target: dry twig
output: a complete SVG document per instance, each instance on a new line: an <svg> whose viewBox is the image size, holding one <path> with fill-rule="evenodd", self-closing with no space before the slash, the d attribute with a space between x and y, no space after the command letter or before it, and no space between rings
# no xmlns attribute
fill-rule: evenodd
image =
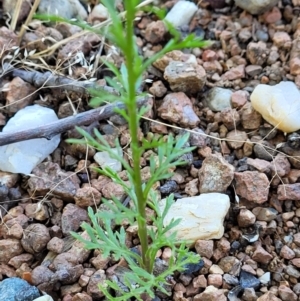
<svg viewBox="0 0 300 301"><path fill-rule="evenodd" d="M10 132L0 133L0 146L22 141L27 140L38 138L42 138L51 139L56 135L60 134L77 126L89 125L94 122L108 118L115 114L115 108L123 108L126 106L122 103L117 103L115 104L109 104L96 109L91 110L53 122L43 126L28 129L15 132ZM138 101L139 106L145 105L149 97L140 97Z"/></svg>

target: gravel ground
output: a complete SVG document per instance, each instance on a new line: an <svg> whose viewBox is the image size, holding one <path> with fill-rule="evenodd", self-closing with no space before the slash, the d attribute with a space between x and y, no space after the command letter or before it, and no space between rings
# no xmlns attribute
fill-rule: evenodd
<svg viewBox="0 0 300 301"><path fill-rule="evenodd" d="M224 233L220 239L209 238L197 239L193 248L202 258L200 264L188 268L186 272L174 275L170 296L159 294L155 300L196 301L230 300L259 301L271 300L300 301L300 189L299 136L297 132L286 135L265 121L253 108L249 99L257 84L275 85L282 81L293 81L300 89L300 0L267 1L263 8L249 1L198 1L198 9L189 23L178 28L182 35L191 32L212 42L208 48L172 52L155 62L146 75L142 89L152 95L148 103L152 108L141 125L140 136L154 135L179 134L185 129L192 130L189 143L197 149L191 154L187 165L177 169L171 180L159 183L158 189L163 197L173 191L177 198L197 196L204 193L217 192L230 196L231 205L224 221ZM0 198L1 212L0 237L0 280L13 277L22 278L59 301L103 300L97 284L126 264L103 257L99 251L87 251L69 236L69 231L80 231L81 222L88 221L87 206L101 205L101 198L124 197L122 188L104 176L100 176L91 168L98 166L94 150L64 142L65 138L76 137L74 129L63 133L60 145L45 161L34 168L30 176L0 172ZM95 78L104 86L103 76L111 75L97 60L101 55L120 66L123 60L114 47L101 43L101 39L93 34L73 38L79 31L79 27L63 24L45 26L35 20L23 36L20 53L16 53L17 34L29 11L24 2L21 13L15 33L8 28L3 19L7 11L12 15L15 8L13 1L3 1L0 39L1 59L20 68L42 72L55 70L56 74L79 80ZM72 116L74 106L79 113L90 109L86 94L54 87L43 88L3 70L0 79L0 127L4 126L9 118L20 109L32 104L38 104L55 109L59 118ZM140 12L136 25L137 46L144 57L150 57L166 43L169 37L163 24L151 15ZM127 127L121 118L115 116L95 124L113 148L116 137L124 148L124 157L130 161L128 146L130 139ZM80 16L94 25L108 18L103 8L93 9L90 13L78 2L71 16L67 4L59 10L63 16L71 18ZM149 178L149 153L145 153L141 164L144 180ZM134 229L127 229L129 248L140 245ZM170 259L170 250L166 247L159 255L161 265ZM157 1L157 6L171 9L177 1ZM68 37L73 37L66 43L56 44ZM45 50L44 59L38 59Z"/></svg>

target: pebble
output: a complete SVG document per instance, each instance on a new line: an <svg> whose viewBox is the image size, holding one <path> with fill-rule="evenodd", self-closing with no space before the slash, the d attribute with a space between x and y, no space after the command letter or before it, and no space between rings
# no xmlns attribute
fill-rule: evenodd
<svg viewBox="0 0 300 301"><path fill-rule="evenodd" d="M256 171L246 171L241 173L235 172L236 189L236 193L240 196L246 199L251 202L259 204L266 202L268 200L269 190L269 181L267 177L264 173L260 173Z"/></svg>
<svg viewBox="0 0 300 301"><path fill-rule="evenodd" d="M229 199L227 195L219 193L202 193L202 195L179 199L171 206L164 220L164 225L168 225L173 218L181 220L177 226L169 232L177 231L176 239L180 241L180 240L184 239L193 243L200 239L217 239L221 238L224 232L223 222L230 205ZM165 199L160 202L160 209L163 210L165 203ZM210 215L212 209L214 212L214 216Z"/></svg>
<svg viewBox="0 0 300 301"><path fill-rule="evenodd" d="M94 155L94 159L99 165L102 169L105 169L107 167L111 168L112 170L116 172L120 172L122 169L122 165L120 161L114 158L112 158L110 154L106 151L101 151L103 152L98 152ZM110 151L114 153L117 156L123 157L123 151L116 148L111 148Z"/></svg>
<svg viewBox="0 0 300 301"><path fill-rule="evenodd" d="M184 1L178 1L172 8L168 13L165 18L165 20L169 22L176 28L184 26L189 24L192 18L198 9L197 5L192 2L187 1L183 0Z"/></svg>
<svg viewBox="0 0 300 301"><path fill-rule="evenodd" d="M250 273L247 272L243 270L241 270L240 277L240 283L241 287L245 289L246 288L252 288L256 289L260 286L260 282L258 278L254 276Z"/></svg>
<svg viewBox="0 0 300 301"><path fill-rule="evenodd" d="M32 286L26 281L22 279L14 277L10 278L7 278L0 282L0 296L1 300L10 301L26 301L33 300L39 297L40 297L40 295L39 291L36 287Z"/></svg>
<svg viewBox="0 0 300 301"><path fill-rule="evenodd" d="M217 112L221 111L228 108L231 108L231 98L233 93L231 90L223 88L215 87L211 89L210 89L206 95L203 101L205 105L207 105L212 111Z"/></svg>
<svg viewBox="0 0 300 301"><path fill-rule="evenodd" d="M281 82L274 86L270 86L261 84L256 87L250 97L251 103L255 110L259 112L263 117L267 121L281 130L287 133L296 131L300 129L300 121L297 113L300 109L300 93L296 85L292 82ZM271 106L272 110L269 109Z"/></svg>
<svg viewBox="0 0 300 301"><path fill-rule="evenodd" d="M217 154L213 154L206 157L203 162L200 170L199 171L199 181L200 183L199 187L200 193L219 192L225 192L231 183L234 177L234 167L225 160L221 155Z"/></svg>
<svg viewBox="0 0 300 301"><path fill-rule="evenodd" d="M261 14L269 10L275 6L278 2L278 0L267 0L263 1L251 0L235 0L235 4L239 7L243 9L252 14Z"/></svg>
<svg viewBox="0 0 300 301"><path fill-rule="evenodd" d="M56 149L60 141L60 135L56 135L52 139L48 140L44 138L39 138L18 142L0 147L0 167L2 171L17 173L30 174L34 168ZM18 111L7 123L2 132L8 133L26 129L39 127L58 120L58 118L53 110L37 105L28 106Z"/></svg>
<svg viewBox="0 0 300 301"><path fill-rule="evenodd" d="M58 15L58 13L61 18L70 19L75 18L81 20L86 20L87 16L87 12L86 11L82 5L79 0L61 0L58 2L54 0L41 0L41 1L38 8L38 12L42 14L51 14Z"/></svg>
<svg viewBox="0 0 300 301"><path fill-rule="evenodd" d="M162 105L158 109L158 113L161 118L169 121L173 123L177 123L184 127L189 127L193 128L198 125L200 121L199 117L195 113L193 109L192 103L185 93L181 92L171 93L164 97Z"/></svg>
<svg viewBox="0 0 300 301"><path fill-rule="evenodd" d="M171 90L175 92L182 92L190 94L191 93L198 93L203 87L205 83L206 79L206 73L203 67L199 65L195 65L191 63L174 61L171 61L167 67L165 68L164 77L170 85Z"/></svg>

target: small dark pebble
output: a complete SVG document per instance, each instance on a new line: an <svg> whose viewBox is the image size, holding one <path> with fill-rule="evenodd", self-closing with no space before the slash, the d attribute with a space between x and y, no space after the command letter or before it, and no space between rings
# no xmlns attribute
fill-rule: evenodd
<svg viewBox="0 0 300 301"><path fill-rule="evenodd" d="M241 270L240 277L240 283L241 287L245 289L246 288L252 288L256 289L259 288L260 284L260 283L259 279L250 273L243 270Z"/></svg>
<svg viewBox="0 0 300 301"><path fill-rule="evenodd" d="M300 149L300 135L297 133L293 133L289 135L288 134L287 141L288 146L294 149Z"/></svg>
<svg viewBox="0 0 300 301"><path fill-rule="evenodd" d="M162 194L169 194L178 190L178 187L179 189L177 182L173 180L168 180L170 181L166 181L164 185L162 185L159 189Z"/></svg>
<svg viewBox="0 0 300 301"><path fill-rule="evenodd" d="M0 184L0 198L4 197L5 195L6 197L9 191L8 187L4 185Z"/></svg>
<svg viewBox="0 0 300 301"><path fill-rule="evenodd" d="M77 175L83 184L84 183L88 183L89 181L89 179L86 173L78 173Z"/></svg>
<svg viewBox="0 0 300 301"><path fill-rule="evenodd" d="M201 270L204 266L204 262L203 259L199 259L201 260L197 263L187 264L183 267L186 269L182 272L186 275L190 275Z"/></svg>
<svg viewBox="0 0 300 301"><path fill-rule="evenodd" d="M193 166L196 168L201 168L202 166L203 160L194 160L193 162Z"/></svg>
<svg viewBox="0 0 300 301"><path fill-rule="evenodd" d="M233 253L237 251L241 246L240 242L238 241L233 241L231 245L231 247L230 252Z"/></svg>
<svg viewBox="0 0 300 301"><path fill-rule="evenodd" d="M279 254L283 246L283 244L281 240L275 240L274 243L276 252Z"/></svg>
<svg viewBox="0 0 300 301"><path fill-rule="evenodd" d="M225 0L205 0L205 2L208 2L212 8L222 8L226 6L227 5Z"/></svg>
<svg viewBox="0 0 300 301"><path fill-rule="evenodd" d="M22 195L19 187L15 188L10 188L8 194L9 199L12 200L20 200L22 197Z"/></svg>

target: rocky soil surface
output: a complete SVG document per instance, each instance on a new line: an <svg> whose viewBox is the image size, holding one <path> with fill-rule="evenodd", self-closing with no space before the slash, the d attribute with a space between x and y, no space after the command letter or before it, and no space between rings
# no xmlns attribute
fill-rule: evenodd
<svg viewBox="0 0 300 301"><path fill-rule="evenodd" d="M205 49L173 51L154 63L146 74L142 89L152 95L149 103L151 110L141 124L140 137L151 135L181 134L185 130L191 130L189 144L196 147L184 166L176 169L171 180L159 183L157 189L163 197L173 192L177 199L193 197L206 193L217 192L230 196L231 205L224 221L224 233L218 239L207 237L196 240L192 250L201 255L201 262L174 276L170 296L158 294L155 300L196 301L230 300L261 301L273 300L300 301L300 157L299 136L297 132L287 135L266 122L252 106L250 100L251 93L258 84L275 85L282 81L293 81L300 89L300 0L241 1L209 0L197 2L197 10L189 22L179 28L182 36L190 32L213 42ZM105 155L79 145L66 144L65 139L78 136L74 129L64 133L58 147L48 158L33 169L30 175L0 172L0 281L0 301L4 301L4 291L15 285L15 300L32 300L44 292L52 296L53 300L74 301L102 300L103 296L97 285L108 277L121 273L124 262L115 262L113 258L104 258L100 252L87 250L70 236L69 231L81 232L80 223L88 221L87 206L97 206L102 211L101 198L124 197L123 189L107 177L101 176L92 169L108 162ZM2 0L0 36L1 60L20 69L44 72L49 70L79 81L95 78L101 86L106 84L103 77L111 75L101 62L104 57L120 67L122 59L117 49L94 34L82 35L79 27L61 23L48 25L35 20L30 23L19 45L17 35L30 10L29 2L24 0L15 31L11 29L9 16L13 16L17 1ZM0 83L0 124L1 128L19 110L31 104L38 104L54 109L60 119L90 109L87 94L56 87L45 87L13 75L2 68ZM144 56L149 57L162 48L169 38L162 21L158 21L155 16L140 11L136 24L137 47ZM105 8L90 1L91 12L85 2L60 1L59 14L66 18L81 18L95 25L108 18ZM122 118L114 116L85 129L97 127L113 148L116 137L124 148L123 157L130 162L128 127ZM128 247L139 246L135 229L127 228ZM144 180L149 179L149 153L145 153L141 165ZM164 265L170 258L170 250L166 247L158 254L159 262ZM169 11L177 1L156 1L156 5ZM41 0L39 11L46 12L53 2ZM121 167L115 162L111 162L121 177L125 177ZM28 283L32 285L30 297L25 294ZM25 279L25 285L13 277ZM122 3L118 0L118 8L122 11ZM6 284L10 277L14 284Z"/></svg>

